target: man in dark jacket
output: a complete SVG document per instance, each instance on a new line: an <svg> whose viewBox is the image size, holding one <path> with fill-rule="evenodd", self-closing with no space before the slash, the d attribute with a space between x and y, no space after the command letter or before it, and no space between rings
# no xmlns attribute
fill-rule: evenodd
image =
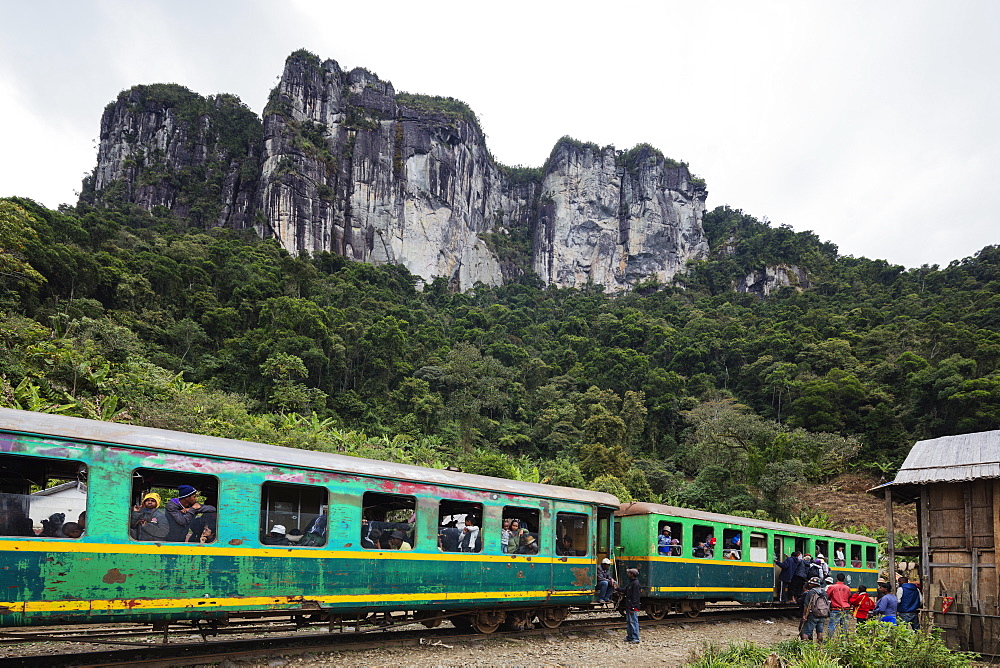
<svg viewBox="0 0 1000 668"><path fill-rule="evenodd" d="M606 557L597 568L597 578L596 603L604 603L610 601L611 595L615 587L615 581L611 573L610 568L612 561Z"/></svg>
<svg viewBox="0 0 1000 668"><path fill-rule="evenodd" d="M168 524L170 528L165 540L171 542L185 542L191 521L200 514L218 512L215 507L201 504L197 500L198 490L188 485L179 485L178 490L178 496L168 501L165 507Z"/></svg>
<svg viewBox="0 0 1000 668"><path fill-rule="evenodd" d="M921 594L918 587L914 584L910 582L906 576L900 576L897 581L898 585L898 597L897 616L900 623L908 623L915 630L919 630L918 612L921 605Z"/></svg>
<svg viewBox="0 0 1000 668"><path fill-rule="evenodd" d="M791 597L791 585L798 563L799 552L795 551L781 563L775 558L775 563L781 570L779 577L781 584L781 590L779 594L779 598L781 602L787 602Z"/></svg>
<svg viewBox="0 0 1000 668"><path fill-rule="evenodd" d="M803 556L799 556L791 583L791 595L793 601L798 602L804 590L804 586L809 578L809 574L810 561Z"/></svg>
<svg viewBox="0 0 1000 668"><path fill-rule="evenodd" d="M632 644L640 644L639 631L638 614L641 604L641 584L638 577L639 573L637 569L628 569L626 572L630 581L622 588L619 591L623 592L625 596L624 604L626 613L627 625L627 634L625 641Z"/></svg>

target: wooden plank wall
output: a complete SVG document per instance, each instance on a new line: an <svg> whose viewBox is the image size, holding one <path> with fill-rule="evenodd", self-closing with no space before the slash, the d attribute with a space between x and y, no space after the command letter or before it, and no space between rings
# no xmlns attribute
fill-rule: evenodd
<svg viewBox="0 0 1000 668"><path fill-rule="evenodd" d="M998 581L996 538L1000 533L1000 481L990 479L956 483L938 483L927 486L921 521L921 539L930 562L921 569L931 580L924 583L925 606L935 611L933 624L945 629L945 639L950 647L1000 656L1000 585ZM954 602L947 614L940 614L945 597L954 597Z"/></svg>

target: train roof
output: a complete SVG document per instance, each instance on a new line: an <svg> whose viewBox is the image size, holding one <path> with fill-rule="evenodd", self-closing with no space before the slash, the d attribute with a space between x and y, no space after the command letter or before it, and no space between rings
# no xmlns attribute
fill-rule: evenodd
<svg viewBox="0 0 1000 668"><path fill-rule="evenodd" d="M619 500L611 494L574 488L525 482L355 457L147 427L11 409L0 408L0 431L60 438L101 444L120 445L150 450L190 454L360 475L445 485L619 507Z"/></svg>
<svg viewBox="0 0 1000 668"><path fill-rule="evenodd" d="M751 518L714 513L698 510L651 503L634 502L622 504L616 513L618 517L650 514L676 517L722 523L737 524L742 526L789 533L803 533L837 539L867 542L876 542L872 538L861 535L761 520Z"/></svg>

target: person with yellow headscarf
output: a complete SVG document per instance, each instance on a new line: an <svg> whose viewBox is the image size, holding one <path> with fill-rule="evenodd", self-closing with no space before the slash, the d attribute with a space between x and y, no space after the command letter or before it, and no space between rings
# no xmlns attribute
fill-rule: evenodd
<svg viewBox="0 0 1000 668"><path fill-rule="evenodd" d="M140 504L136 505L131 512L130 525L130 534L135 540L152 541L162 541L168 535L169 527L165 513L160 508L162 501L160 495L154 492L148 492L143 498Z"/></svg>

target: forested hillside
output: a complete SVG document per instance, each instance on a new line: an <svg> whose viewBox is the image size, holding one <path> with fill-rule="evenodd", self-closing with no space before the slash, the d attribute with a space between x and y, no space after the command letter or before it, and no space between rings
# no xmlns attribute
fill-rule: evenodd
<svg viewBox="0 0 1000 668"><path fill-rule="evenodd" d="M945 268L905 269L882 261L838 256L836 246L724 207L707 214L703 225L712 245L711 259L693 265L675 286L646 282L630 293L611 298L597 286L584 290L547 288L529 271L514 284L455 293L443 278L423 287L403 268L355 263L333 254L293 257L273 242L223 229L190 229L169 214L81 207L52 211L26 200L0 200L0 405L128 422L434 466L455 465L471 472L601 489L628 497L788 519L796 482L822 479L852 467L890 473L917 438L1000 428L1000 248L994 246ZM809 287L786 287L765 298L733 291L735 281L753 270L782 263L805 269Z"/></svg>

